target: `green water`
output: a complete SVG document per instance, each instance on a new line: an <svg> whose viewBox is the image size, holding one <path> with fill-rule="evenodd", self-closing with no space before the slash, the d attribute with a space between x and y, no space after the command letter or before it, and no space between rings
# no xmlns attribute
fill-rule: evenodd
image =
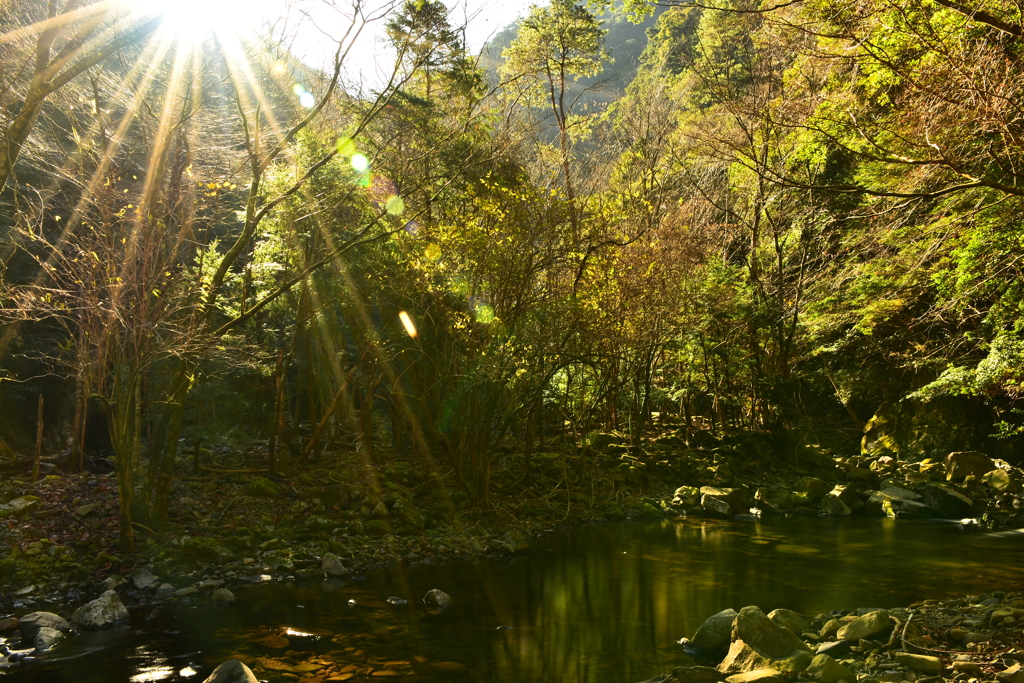
<svg viewBox="0 0 1024 683"><path fill-rule="evenodd" d="M234 652L257 656L281 655L253 640L287 626L299 631L324 629L335 635L293 639L292 650L325 654L349 646L379 659L457 661L469 668L469 680L510 682L631 683L671 669L683 653L676 640L691 635L706 617L725 608L756 604L766 611L782 606L810 615L835 609L901 606L921 599L1024 589L1024 533L970 534L939 522L815 518L758 522L662 521L593 525L535 540L528 552L510 560L413 567L372 573L363 581L329 581L294 585L273 582L236 588L238 602L223 609L197 602L168 605L147 622L148 608L136 611L130 630L79 637L54 654L66 659L6 670L12 681L203 681L212 664ZM418 600L432 587L452 595L453 606L441 615L430 615ZM406 606L388 604L389 595L410 599Z"/></svg>

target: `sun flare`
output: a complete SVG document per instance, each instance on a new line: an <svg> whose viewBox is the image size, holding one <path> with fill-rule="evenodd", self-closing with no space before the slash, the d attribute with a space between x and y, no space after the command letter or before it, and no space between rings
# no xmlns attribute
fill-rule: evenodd
<svg viewBox="0 0 1024 683"><path fill-rule="evenodd" d="M173 39L189 41L198 41L210 35L241 35L257 31L268 18L284 10L282 0L135 0L131 5L139 12L146 15L163 15L160 33Z"/></svg>

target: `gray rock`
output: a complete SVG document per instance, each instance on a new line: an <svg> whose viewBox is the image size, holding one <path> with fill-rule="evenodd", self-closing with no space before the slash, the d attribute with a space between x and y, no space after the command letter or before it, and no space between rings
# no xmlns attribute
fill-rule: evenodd
<svg viewBox="0 0 1024 683"><path fill-rule="evenodd" d="M783 674L775 669L768 668L766 669L760 669L744 673L730 675L726 679L726 683L781 683L783 680Z"/></svg>
<svg viewBox="0 0 1024 683"><path fill-rule="evenodd" d="M56 614L48 612L32 612L21 617L18 624L24 639L32 641L41 628L48 628L60 631L68 631L71 625L62 617Z"/></svg>
<svg viewBox="0 0 1024 683"><path fill-rule="evenodd" d="M155 590L159 593L164 593L169 592L174 590L174 586L170 583L164 582L159 585Z"/></svg>
<svg viewBox="0 0 1024 683"><path fill-rule="evenodd" d="M214 589L222 587L226 582L222 579L208 579L200 582L197 586L200 590L213 588Z"/></svg>
<svg viewBox="0 0 1024 683"><path fill-rule="evenodd" d="M32 510L39 506L40 500L38 497L29 495L16 498L4 504L0 505L0 519L11 517L21 517L26 515Z"/></svg>
<svg viewBox="0 0 1024 683"><path fill-rule="evenodd" d="M722 673L741 673L770 668L785 672L801 671L809 664L812 658L808 646L791 631L774 623L757 606L748 606L740 610L733 623L732 642L729 652L718 668Z"/></svg>
<svg viewBox="0 0 1024 683"><path fill-rule="evenodd" d="M211 597L214 602L223 603L230 603L236 601L236 596L228 588L219 588L214 590Z"/></svg>
<svg viewBox="0 0 1024 683"><path fill-rule="evenodd" d="M200 593L199 589L193 586L188 586L174 591L174 596L179 598L186 597Z"/></svg>
<svg viewBox="0 0 1024 683"><path fill-rule="evenodd" d="M867 639L884 632L892 626L889 613L883 609L862 616L840 628L836 635L837 639L856 642L862 639Z"/></svg>
<svg viewBox="0 0 1024 683"><path fill-rule="evenodd" d="M834 658L845 658L850 652L851 642L842 640L840 641L832 641L819 644L816 649L816 654L826 654Z"/></svg>
<svg viewBox="0 0 1024 683"><path fill-rule="evenodd" d="M115 591L108 590L99 598L84 605L74 612L72 619L73 623L88 629L99 629L111 626L118 622L125 621L130 617L128 612Z"/></svg>
<svg viewBox="0 0 1024 683"><path fill-rule="evenodd" d="M1024 666L1018 662L1018 663L1001 672L996 673L996 679L1002 683L1024 683Z"/></svg>
<svg viewBox="0 0 1024 683"><path fill-rule="evenodd" d="M736 611L730 608L709 617L697 630L690 643L694 647L700 651L711 653L725 648L729 645L734 621L737 615Z"/></svg>
<svg viewBox="0 0 1024 683"><path fill-rule="evenodd" d="M973 501L969 498L947 485L932 483L926 486L924 490L924 499L926 504L933 509L936 515L940 517L958 519L967 515L973 505Z"/></svg>
<svg viewBox="0 0 1024 683"><path fill-rule="evenodd" d="M791 610L783 609L777 609L768 614L768 618L778 625L785 627L797 634L799 634L809 629L813 620L803 615Z"/></svg>
<svg viewBox="0 0 1024 683"><path fill-rule="evenodd" d="M91 503L78 506L75 510L77 515L81 517L85 517L91 514L99 507L99 503Z"/></svg>
<svg viewBox="0 0 1024 683"><path fill-rule="evenodd" d="M158 583L158 579L148 568L141 568L132 574L131 580L134 586L140 590L145 590Z"/></svg>
<svg viewBox="0 0 1024 683"><path fill-rule="evenodd" d="M901 501L921 501L922 495L910 490L890 484L884 484L881 488L881 492L891 498Z"/></svg>
<svg viewBox="0 0 1024 683"><path fill-rule="evenodd" d="M338 557L333 553L328 552L324 556L322 562L322 571L329 576L336 577L346 577L350 575L350 571L346 568Z"/></svg>
<svg viewBox="0 0 1024 683"><path fill-rule="evenodd" d="M810 677L818 683L836 683L841 680L845 680L849 683L855 683L856 677L854 673L827 654L818 654L813 659L807 669L805 674Z"/></svg>
<svg viewBox="0 0 1024 683"><path fill-rule="evenodd" d="M37 651L44 651L53 647L66 637L61 631L54 628L45 627L41 627L37 632L32 640Z"/></svg>
<svg viewBox="0 0 1024 683"><path fill-rule="evenodd" d="M431 608L430 611L434 614L439 614L450 607L452 600L450 596L439 589L432 589L427 592L422 601Z"/></svg>
<svg viewBox="0 0 1024 683"><path fill-rule="evenodd" d="M976 451L950 452L944 460L947 481L961 481L969 475L980 477L996 468L992 459L984 454Z"/></svg>
<svg viewBox="0 0 1024 683"><path fill-rule="evenodd" d="M221 663L203 683L260 683L254 675L250 669L243 663L237 660L232 659Z"/></svg>

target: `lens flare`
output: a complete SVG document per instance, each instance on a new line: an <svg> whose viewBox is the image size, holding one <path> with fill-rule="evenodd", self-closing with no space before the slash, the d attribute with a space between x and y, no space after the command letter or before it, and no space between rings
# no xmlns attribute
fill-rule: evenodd
<svg viewBox="0 0 1024 683"><path fill-rule="evenodd" d="M350 162L353 169L360 173L366 172L369 168L370 163L368 158L364 155L360 153L352 155Z"/></svg>
<svg viewBox="0 0 1024 683"><path fill-rule="evenodd" d="M418 332L409 314L405 311L399 311L399 318L407 333L412 338L417 338Z"/></svg>

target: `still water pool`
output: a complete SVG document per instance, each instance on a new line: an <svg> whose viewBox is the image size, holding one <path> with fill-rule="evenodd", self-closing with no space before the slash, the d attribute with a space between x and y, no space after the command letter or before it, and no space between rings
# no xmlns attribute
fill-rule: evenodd
<svg viewBox="0 0 1024 683"><path fill-rule="evenodd" d="M5 671L12 681L98 683L121 681L203 681L215 663L232 654L274 658L292 651L292 661L352 661L355 668L420 658L435 662L457 662L467 667L463 680L504 682L631 683L671 669L683 653L676 640L691 635L706 617L725 608L756 604L766 612L781 606L811 615L835 609L902 606L921 599L1024 589L1024 533L964 533L952 524L922 521L812 518L757 522L665 521L592 525L534 540L529 551L510 560L412 567L371 573L364 580L237 586L237 603L220 608L202 603L170 603L149 619L150 608L134 612L130 629L80 636L54 652L54 659ZM454 598L450 610L431 616L419 599L431 588L440 588ZM291 628L288 646L276 648L258 640ZM265 680L296 681L303 673L260 675ZM409 599L406 605L389 604L390 596Z"/></svg>

